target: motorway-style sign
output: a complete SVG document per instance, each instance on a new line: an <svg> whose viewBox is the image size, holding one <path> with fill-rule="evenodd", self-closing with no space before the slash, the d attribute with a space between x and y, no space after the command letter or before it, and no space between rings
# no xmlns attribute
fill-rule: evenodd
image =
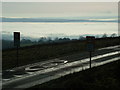
<svg viewBox="0 0 120 90"><path fill-rule="evenodd" d="M94 51L95 47L95 37L93 36L86 36L87 42L87 51L91 52Z"/></svg>
<svg viewBox="0 0 120 90"><path fill-rule="evenodd" d="M93 36L86 36L87 42L87 51L91 52L90 53L90 69L91 67L91 62L92 52L94 51L95 45L95 37Z"/></svg>
<svg viewBox="0 0 120 90"><path fill-rule="evenodd" d="M14 32L14 46L20 47L20 32Z"/></svg>
<svg viewBox="0 0 120 90"><path fill-rule="evenodd" d="M14 32L14 46L16 46L16 51L17 49L16 56L16 62L17 68L19 65L19 61L18 63L19 56L19 52L18 54L19 50L18 52L20 45L20 32Z"/></svg>

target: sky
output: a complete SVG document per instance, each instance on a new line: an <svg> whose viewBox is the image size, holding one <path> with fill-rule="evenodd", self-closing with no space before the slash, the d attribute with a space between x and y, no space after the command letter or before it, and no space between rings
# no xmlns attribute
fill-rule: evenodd
<svg viewBox="0 0 120 90"><path fill-rule="evenodd" d="M87 16L117 16L118 7L118 3L116 2L3 2L2 5L2 16L5 17L76 17L80 16L78 17Z"/></svg>
<svg viewBox="0 0 120 90"><path fill-rule="evenodd" d="M3 2L119 2L119 0L0 0Z"/></svg>
<svg viewBox="0 0 120 90"><path fill-rule="evenodd" d="M78 17L82 17L82 19L87 19L89 16L90 18L88 19L94 19L96 17L100 20L104 20L104 17L111 17L107 19L117 19L117 17L113 18L110 18L118 15L118 3L116 2L2 2L2 16L0 17L17 18L28 18L47 17L63 17L67 18ZM110 34L115 32L116 33L118 29L116 28L118 27L117 23L112 22L108 23L102 23L104 22L98 23L94 22L87 23L89 22L81 23L73 23L74 22L70 23L30 23L4 23L3 26L3 30L8 32L19 31L23 33L25 37L26 36L30 36L34 37L35 36L40 37L40 35L44 35L55 34L56 35L60 34L71 35L88 34L99 34L108 33ZM97 17L102 17L102 19L100 18ZM89 28L89 33L88 31ZM69 29L69 33L68 31ZM34 32L34 36L33 34ZM84 17L86 18L83 18Z"/></svg>

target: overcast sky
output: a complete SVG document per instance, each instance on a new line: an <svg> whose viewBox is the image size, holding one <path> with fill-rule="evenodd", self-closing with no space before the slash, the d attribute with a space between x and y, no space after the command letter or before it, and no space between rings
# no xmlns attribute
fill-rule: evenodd
<svg viewBox="0 0 120 90"><path fill-rule="evenodd" d="M84 2L86 3L80 2L74 2L76 3L70 2L72 3L68 2L67 3L63 2L64 3L57 2L53 3L55 2L4 2L2 5L2 11L3 17L71 17L71 16L73 17L78 16L76 17L81 16L117 16L118 7L118 3L113 2L109 3L111 2L95 2L97 3L93 2Z"/></svg>

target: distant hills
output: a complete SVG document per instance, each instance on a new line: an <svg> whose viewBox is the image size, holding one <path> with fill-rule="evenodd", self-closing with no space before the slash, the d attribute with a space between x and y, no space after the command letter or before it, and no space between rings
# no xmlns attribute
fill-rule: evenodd
<svg viewBox="0 0 120 90"><path fill-rule="evenodd" d="M47 34L45 38L51 38L53 40L57 38L66 38L75 39L79 39L81 37L85 37L90 35L91 36L96 36L98 39L98 37L102 37L104 35L102 34L97 35L99 34L94 35L96 34L90 34L76 35L68 35L70 36L63 34ZM3 31L2 34L2 39L7 40L13 40L13 34L12 33ZM31 41L35 41L39 39L40 38L42 37L36 38L30 37L22 35L21 36L21 40L24 39L30 39ZM107 35L108 37L111 35Z"/></svg>
<svg viewBox="0 0 120 90"><path fill-rule="evenodd" d="M86 36L95 36L96 38L107 37L114 37L118 36L114 33L111 35L104 34L102 35L89 35L91 34L78 35L74 36L76 35L68 36L55 34L51 34L46 37L34 38L30 37L26 37L22 35L21 38L21 47L33 45L42 44L57 43L55 42L59 43L71 41L78 40L85 40L86 38ZM13 37L12 34L4 34L6 33L2 34L2 41L1 39L2 43L2 47L3 51L5 49L15 48L14 47Z"/></svg>

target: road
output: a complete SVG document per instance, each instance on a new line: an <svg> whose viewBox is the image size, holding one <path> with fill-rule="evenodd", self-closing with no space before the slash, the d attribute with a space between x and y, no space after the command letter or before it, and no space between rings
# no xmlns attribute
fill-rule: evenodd
<svg viewBox="0 0 120 90"><path fill-rule="evenodd" d="M83 52L85 53L78 54L74 54L67 56L54 59L37 63L26 65L21 67L15 68L8 70L4 71L2 77L3 75L2 82L3 88L6 88L12 90L14 88L21 88L23 89L31 87L35 85L44 83L49 81L60 77L71 73L77 72L88 69L89 67L89 53L87 52ZM108 63L118 60L119 60L120 44L119 46L109 47L99 49L94 52L92 56L92 67L94 67Z"/></svg>

